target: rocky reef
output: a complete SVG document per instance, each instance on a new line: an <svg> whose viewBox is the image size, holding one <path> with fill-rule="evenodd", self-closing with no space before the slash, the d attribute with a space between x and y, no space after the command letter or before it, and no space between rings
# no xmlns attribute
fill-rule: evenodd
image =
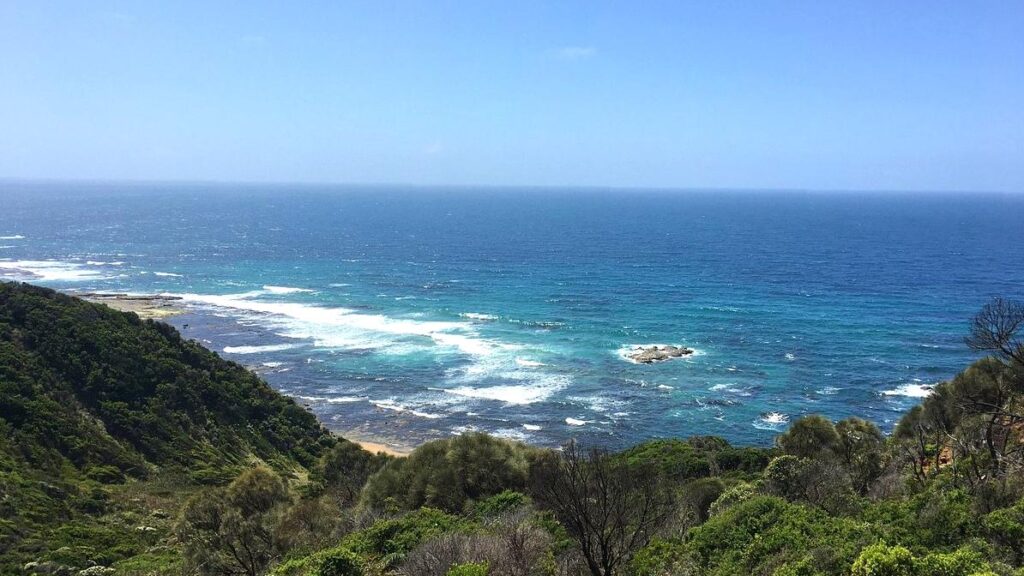
<svg viewBox="0 0 1024 576"><path fill-rule="evenodd" d="M675 358L685 357L693 354L693 350L682 346L666 345L650 345L648 346L637 346L625 353L625 357L637 363L648 364L659 362Z"/></svg>

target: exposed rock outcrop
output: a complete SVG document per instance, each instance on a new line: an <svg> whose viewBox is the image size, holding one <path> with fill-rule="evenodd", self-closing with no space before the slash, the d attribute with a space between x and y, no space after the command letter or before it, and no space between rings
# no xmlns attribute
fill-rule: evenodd
<svg viewBox="0 0 1024 576"><path fill-rule="evenodd" d="M652 345L650 346L638 346L625 354L627 358L637 363L648 364L688 356L693 354L693 350L685 347L670 345L661 346L659 345Z"/></svg>

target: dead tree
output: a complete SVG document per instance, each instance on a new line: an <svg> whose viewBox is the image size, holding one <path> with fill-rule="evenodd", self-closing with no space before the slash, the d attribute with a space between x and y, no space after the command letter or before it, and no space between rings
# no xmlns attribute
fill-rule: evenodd
<svg viewBox="0 0 1024 576"><path fill-rule="evenodd" d="M538 466L533 479L534 495L540 504L554 512L576 543L592 576L613 576L640 549L647 545L673 511L671 493L653 468L627 465L605 451L596 449L585 451L574 441L565 446L561 456Z"/></svg>

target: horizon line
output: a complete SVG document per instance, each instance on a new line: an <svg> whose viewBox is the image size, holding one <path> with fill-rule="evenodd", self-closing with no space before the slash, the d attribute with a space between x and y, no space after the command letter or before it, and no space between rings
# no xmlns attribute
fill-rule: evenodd
<svg viewBox="0 0 1024 576"><path fill-rule="evenodd" d="M473 189L510 191L515 190L579 192L611 191L628 192L741 192L764 193L843 194L928 194L941 195L962 194L985 195L1024 195L1024 190L1014 191L1007 190L923 189L869 188L864 189L842 188L774 187L679 186L646 186L579 184L511 184L473 183L433 184L408 182L363 182L329 181L271 180L124 178L52 178L0 176L0 184L18 183L29 184L106 185L137 186L151 185L204 186L241 186L260 187L291 186L317 188L333 187L380 188L449 189L456 190Z"/></svg>

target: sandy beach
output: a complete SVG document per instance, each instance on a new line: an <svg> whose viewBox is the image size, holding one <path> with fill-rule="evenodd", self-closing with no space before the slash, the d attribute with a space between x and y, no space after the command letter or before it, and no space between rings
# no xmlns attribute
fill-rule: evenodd
<svg viewBox="0 0 1024 576"><path fill-rule="evenodd" d="M405 449L401 449L377 442L358 440L345 437L349 440L359 445L364 449L373 453L379 453L381 452L392 456L401 457L409 456L410 451Z"/></svg>

